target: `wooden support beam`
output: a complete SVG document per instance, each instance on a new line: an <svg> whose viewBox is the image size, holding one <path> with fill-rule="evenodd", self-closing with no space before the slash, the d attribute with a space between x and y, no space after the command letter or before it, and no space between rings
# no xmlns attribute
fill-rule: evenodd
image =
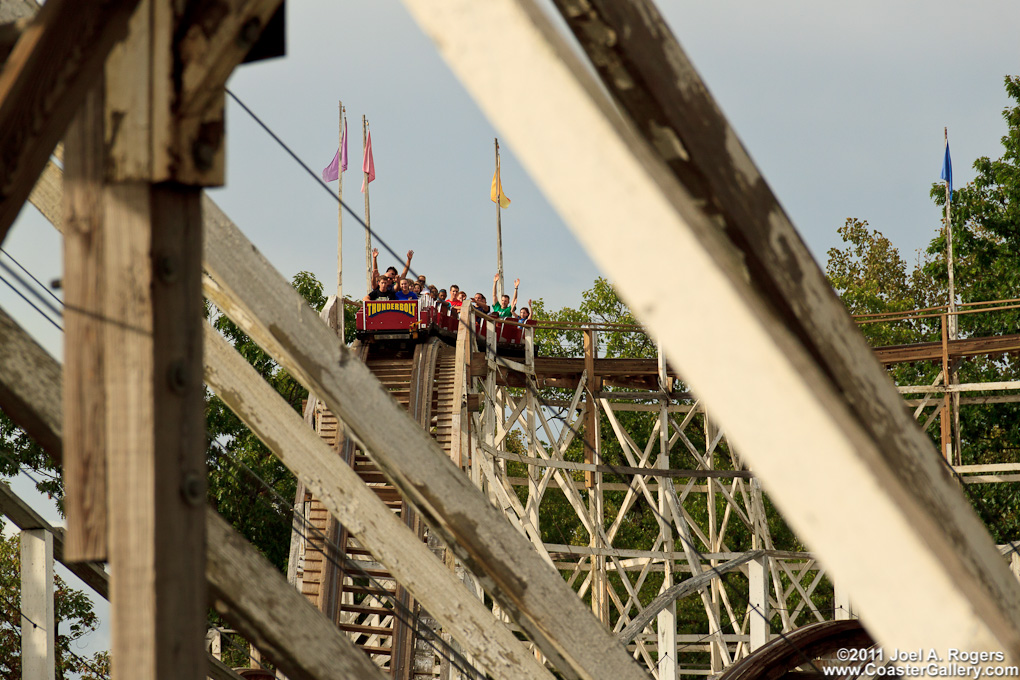
<svg viewBox="0 0 1020 680"><path fill-rule="evenodd" d="M23 680L53 680L56 659L55 648L56 639L54 605L53 535L42 529L27 529L20 532L21 563L21 598L20 602L21 666Z"/></svg>
<svg viewBox="0 0 1020 680"><path fill-rule="evenodd" d="M224 401L326 507L387 569L465 649L489 676L506 680L521 678L550 678L549 674L501 622L472 594L461 583L429 549L330 448L211 326L205 325L206 381Z"/></svg>
<svg viewBox="0 0 1020 680"><path fill-rule="evenodd" d="M384 680L383 672L299 592L287 584L284 576L259 554L211 508L205 510L208 529L208 576L215 609L293 680L317 680L357 678Z"/></svg>
<svg viewBox="0 0 1020 680"><path fill-rule="evenodd" d="M74 561L104 561L107 557L107 515L106 400L103 388L106 347L104 340L104 293L103 198L104 153L103 140L103 86L101 82L89 92L67 131L62 215L65 228L63 241L64 339L64 453L65 513L67 520L67 557Z"/></svg>
<svg viewBox="0 0 1020 680"><path fill-rule="evenodd" d="M114 678L201 677L205 664L202 648L205 630L204 546L206 485L202 366L201 219L199 191L172 184L127 183L109 186L106 193L105 256L105 332L101 341L118 350L105 356L109 518L109 559L112 571L112 658Z"/></svg>
<svg viewBox="0 0 1020 680"><path fill-rule="evenodd" d="M329 407L365 445L370 456L474 574L486 589L566 678L591 678L607 675L619 678L644 678L644 674L619 643L590 614L560 576L501 515L380 385L365 365L353 358L349 351L233 224L206 204L207 223L206 268L223 292L212 298L216 305Z"/></svg>
<svg viewBox="0 0 1020 680"><path fill-rule="evenodd" d="M115 42L124 37L128 20L139 0L107 0L85 3L74 0L51 0L45 4L15 45L0 74L0 244L5 237L53 150L90 88L94 85Z"/></svg>
<svg viewBox="0 0 1020 680"><path fill-rule="evenodd" d="M228 0L220 3L204 3L196 8L179 42L184 64L182 75L182 96L177 115L185 119L202 115L210 109L218 106L226 81L256 43L262 32L281 4L283 0Z"/></svg>
<svg viewBox="0 0 1020 680"><path fill-rule="evenodd" d="M0 345L3 349L3 359L0 363L0 408L34 440L47 451L63 449L59 437L54 438L54 432L59 431L61 396L61 384L59 368L55 374L44 369L51 366L53 361L47 352L19 327L17 323L0 307Z"/></svg>
<svg viewBox="0 0 1020 680"><path fill-rule="evenodd" d="M654 126L625 121L538 6L530 0L405 0L406 5L524 164L650 333L664 344L668 359L694 386L765 483L795 529L851 591L863 618L885 646L904 648L1006 649L1012 659L1020 659L1020 587L1002 562L983 526L902 404L890 382L774 199L719 111L652 5L635 0L611 3L627 13L627 21L595 34L600 41L648 51L648 79L614 71L616 83L708 102L700 108L681 100L670 108L694 117L681 131L684 144L668 128L649 140L635 131ZM702 175L718 168L720 205L729 210L742 204L754 228L740 228L763 264L749 283L742 252L704 209L704 195L687 186L663 161L662 152L683 158L697 139L711 145L711 154L696 156ZM679 285L700 292L677 306L644 283L648 270L671 270ZM875 545L895 545L899 559L890 565ZM841 494L831 494L831 479L841 480ZM619 224L628 224L628 239L619 239ZM772 305L773 297L789 307L788 314Z"/></svg>

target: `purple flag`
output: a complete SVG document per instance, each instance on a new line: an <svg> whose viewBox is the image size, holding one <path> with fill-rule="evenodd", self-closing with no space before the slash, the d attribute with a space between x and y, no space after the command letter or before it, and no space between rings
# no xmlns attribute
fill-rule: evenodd
<svg viewBox="0 0 1020 680"><path fill-rule="evenodd" d="M341 138L341 145L330 164L323 170L321 175L324 182L328 182L337 180L339 176L339 172L346 171L348 164L347 141L347 124L345 118L343 126Z"/></svg>
<svg viewBox="0 0 1020 680"><path fill-rule="evenodd" d="M330 182L338 179L339 173L340 149L339 149L330 164L323 169L321 175L324 182Z"/></svg>

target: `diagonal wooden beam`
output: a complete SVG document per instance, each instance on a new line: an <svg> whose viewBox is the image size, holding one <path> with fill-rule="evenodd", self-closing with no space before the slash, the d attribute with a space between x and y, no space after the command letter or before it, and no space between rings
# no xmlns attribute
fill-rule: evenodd
<svg viewBox="0 0 1020 680"><path fill-rule="evenodd" d="M84 3L73 0L51 0L45 4L17 42L0 73L0 244L3 241L54 148L87 92L95 82L111 49L125 34L127 23L139 0L100 0Z"/></svg>
<svg viewBox="0 0 1020 680"><path fill-rule="evenodd" d="M359 361L232 223L206 200L206 270L221 288L220 292L205 290L215 304L332 410L365 446L369 455L455 553L479 579L483 587L518 624L565 678L613 677L619 680L646 677L624 648L592 615L560 576L504 518L381 386L365 364Z"/></svg>
<svg viewBox="0 0 1020 680"><path fill-rule="evenodd" d="M61 435L61 376L58 368L56 372L50 370L55 363L48 353L26 333L18 325L4 310L0 308L0 347L3 353L3 359L0 363L0 408L47 452L56 452L55 459L60 463L62 446Z"/></svg>
<svg viewBox="0 0 1020 680"><path fill-rule="evenodd" d="M722 233L701 195L680 182L654 146L636 132L636 123L622 116L535 1L529 0L404 0L408 8L559 211L647 329L664 345L667 357L704 397L799 533L816 550L858 603L865 621L884 645L908 648L1006 649L1014 659L1020 658L1020 587L997 553L987 533L924 436L908 418L890 383L830 290L821 286L793 231L776 227L784 217L755 203L769 229L759 236L771 252L792 254L779 260L785 267L782 277L793 284L788 302L813 314L811 338L825 344L813 345L775 309L749 280L741 251ZM712 129L727 156L714 161L733 168L731 195L758 194L757 174L731 129ZM700 291L678 307L644 282L647 270L670 270L679 284ZM677 70L671 88L698 89L689 66L670 51L663 63ZM656 141L681 157L688 151L667 129ZM606 41L620 40L628 26L604 35ZM779 274L768 273L775 290L783 291ZM880 547L896 547L897 559L891 561ZM839 480L840 494L830 493L833 479Z"/></svg>

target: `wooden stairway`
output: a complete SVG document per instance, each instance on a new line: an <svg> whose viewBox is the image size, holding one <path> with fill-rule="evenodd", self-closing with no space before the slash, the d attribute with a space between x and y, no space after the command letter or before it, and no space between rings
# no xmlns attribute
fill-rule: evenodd
<svg viewBox="0 0 1020 680"><path fill-rule="evenodd" d="M409 680L432 675L430 659L421 658L433 654L427 645L416 644L415 625L420 609L406 591L325 509L311 494L299 488L299 499L303 499L304 515L313 527L305 531L297 575L300 590L380 666L390 671L392 677ZM451 425L454 403L454 349L435 339L408 350L356 347L359 355L393 397L425 428L448 454L453 435ZM422 539L426 541L426 528L410 506L365 453L344 437L336 418L323 404L316 404L314 414L314 425L317 432L354 469L365 484Z"/></svg>

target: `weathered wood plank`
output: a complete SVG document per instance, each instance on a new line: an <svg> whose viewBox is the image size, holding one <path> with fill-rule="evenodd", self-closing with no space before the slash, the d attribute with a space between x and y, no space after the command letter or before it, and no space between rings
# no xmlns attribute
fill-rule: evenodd
<svg viewBox="0 0 1020 680"><path fill-rule="evenodd" d="M210 107L222 92L224 85L236 66L240 64L280 5L283 0L228 0L215 4L208 3L196 9L178 43L184 62L182 78L182 99L177 113L183 117L199 115Z"/></svg>
<svg viewBox="0 0 1020 680"><path fill-rule="evenodd" d="M101 83L89 92L81 108L67 130L62 213L65 217L63 290L65 306L64 323L64 472L68 559L103 561L107 557L106 402L103 386L105 349L104 332L103 191L104 159L103 136L103 87Z"/></svg>
<svg viewBox="0 0 1020 680"><path fill-rule="evenodd" d="M286 403L216 331L207 325L205 332L206 382L249 427L299 478L361 544L370 549L388 570L465 648L486 673L496 678L549 678L549 674L503 624L462 584L428 548L362 481L354 470L342 461Z"/></svg>
<svg viewBox="0 0 1020 680"><path fill-rule="evenodd" d="M663 343L668 358L713 409L729 437L751 463L797 531L831 567L834 578L846 584L870 628L886 646L985 649L1005 648L1012 658L1020 658L1020 587L997 555L986 531L893 390L890 382L781 212L757 201L750 206L762 229L753 242L769 261L768 288L749 283L741 253L705 211L702 200L667 167L657 149L624 120L540 9L527 0L493 0L489 2L405 0L405 4L527 167L650 333ZM629 22L601 34L605 40L652 40L655 51L669 44L658 63L671 71L655 83L672 91L702 96L705 89L648 2L618 4L635 10ZM721 166L728 192L723 207L747 197L760 197L763 181L720 116L705 129L685 129L692 139L704 135L718 153L702 162ZM679 286L700 292L683 300L683 315L645 282L647 271L670 270ZM892 566L881 558L874 545L895 545L902 559ZM797 307L790 318L775 310L761 290ZM666 129L665 147L681 157L685 151ZM840 479L842 494L832 494L827 480ZM629 224L628 239L619 239L619 224ZM793 318L799 320L792 333L785 325Z"/></svg>
<svg viewBox="0 0 1020 680"><path fill-rule="evenodd" d="M384 679L382 670L376 665L298 592L289 586L282 574L251 548L246 540L235 531L212 509L206 509L208 529L208 577L216 609L264 654L270 658L293 680L317 680L357 678Z"/></svg>
<svg viewBox="0 0 1020 680"><path fill-rule="evenodd" d="M534 551L525 537L512 528L417 424L408 418L362 362L355 361L347 349L225 216L206 202L207 227L206 268L226 294L213 299L217 306L322 400L361 440L376 464L413 504L462 561L478 576L483 586L521 627L565 677L584 678L610 675L620 678L643 678L644 674L610 633L596 621L555 570Z"/></svg>
<svg viewBox="0 0 1020 680"><path fill-rule="evenodd" d="M2 242L34 185L48 158L88 91L93 86L114 43L124 36L127 22L139 0L107 0L85 3L68 0L54 0L46 3L15 45L0 74L0 242Z"/></svg>
<svg viewBox="0 0 1020 680"><path fill-rule="evenodd" d="M109 555L113 578L111 584L112 658L114 678L199 677L204 670L205 594L204 570L205 440L202 378L201 218L198 192L170 184L125 183L107 187L103 241L105 249L105 342L118 350L106 356L109 523Z"/></svg>
<svg viewBox="0 0 1020 680"><path fill-rule="evenodd" d="M62 444L55 432L59 431L61 400L61 380L58 366L56 374L45 369L52 367L52 357L27 334L4 310L0 307L0 345L3 349L3 359L0 363L0 408L46 451L62 451Z"/></svg>

